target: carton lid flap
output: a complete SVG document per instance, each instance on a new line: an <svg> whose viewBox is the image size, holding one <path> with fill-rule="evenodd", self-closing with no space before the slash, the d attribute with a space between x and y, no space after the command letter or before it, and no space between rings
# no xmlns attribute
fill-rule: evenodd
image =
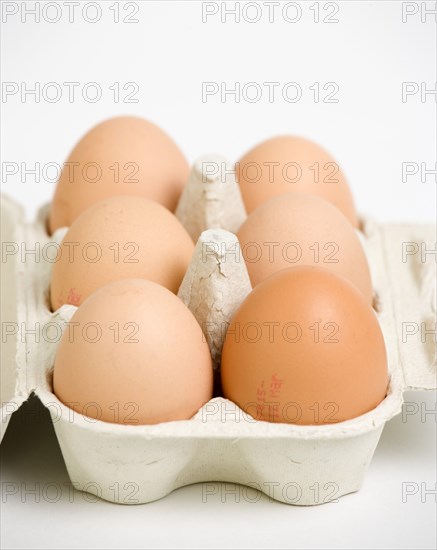
<svg viewBox="0 0 437 550"><path fill-rule="evenodd" d="M22 249L26 240L25 236L24 211L18 204L8 197L1 195L1 239L2 243L1 262L1 318L2 330L1 361L2 367L0 388L1 410L1 421L0 440L3 435L11 415L29 395L27 382L26 346L21 344L26 329L25 278L25 266L21 256Z"/></svg>
<svg viewBox="0 0 437 550"><path fill-rule="evenodd" d="M436 364L436 230L433 224L385 224L380 227L385 266L389 285L398 343L400 361L406 389L435 389L437 377Z"/></svg>

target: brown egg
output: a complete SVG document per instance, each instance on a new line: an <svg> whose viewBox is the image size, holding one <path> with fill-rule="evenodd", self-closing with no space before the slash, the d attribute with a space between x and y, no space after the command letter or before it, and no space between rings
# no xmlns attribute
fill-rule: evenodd
<svg viewBox="0 0 437 550"><path fill-rule="evenodd" d="M335 160L321 147L315 143L304 138L289 136L280 136L268 140L255 147L243 156L236 164L236 174L247 212L251 212L270 198L284 193L295 192L307 193L320 196L333 204L342 211L354 227L358 227L358 220L350 190L344 175Z"/></svg>
<svg viewBox="0 0 437 550"><path fill-rule="evenodd" d="M53 265L50 294L52 310L56 310L66 303L78 306L95 290L112 281L127 278L144 278L160 284L176 293L185 274L194 250L194 244L184 228L172 213L157 203L142 197L116 196L102 201L92 206L78 217L68 230L58 250L57 260Z"/></svg>
<svg viewBox="0 0 437 550"><path fill-rule="evenodd" d="M223 350L221 372L224 394L246 412L260 420L300 424L320 424L344 421L361 415L375 408L385 398L388 382L387 360L384 339L376 316L360 292L345 279L323 268L303 266L282 270L264 281L251 292L235 314L228 329Z"/></svg>
<svg viewBox="0 0 437 550"><path fill-rule="evenodd" d="M166 133L150 122L141 118L124 116L110 119L99 124L89 131L79 142L71 153L63 168L56 190L49 214L48 225L51 233L59 227L70 226L80 213L96 202L115 195L136 195L151 199L174 211L183 188L188 178L189 168L187 161L177 146Z"/></svg>
<svg viewBox="0 0 437 550"><path fill-rule="evenodd" d="M111 283L93 293L78 309L72 318L61 339L55 361L53 382L55 395L65 404L82 415L108 422L131 424L150 424L191 418L212 396L212 367L209 349L196 319L182 301L169 291L153 282L137 279L127 279Z"/></svg>
<svg viewBox="0 0 437 550"><path fill-rule="evenodd" d="M297 193L289 193L272 198L253 211L240 228L237 234L253 287L278 270L297 265L319 265L345 277L359 288L369 303L372 303L373 295L370 271L363 247L354 229L344 215L330 203L316 196Z"/></svg>

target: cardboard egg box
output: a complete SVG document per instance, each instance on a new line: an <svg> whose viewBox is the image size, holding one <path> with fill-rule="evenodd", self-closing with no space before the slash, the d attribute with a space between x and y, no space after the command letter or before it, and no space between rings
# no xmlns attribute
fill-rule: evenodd
<svg viewBox="0 0 437 550"><path fill-rule="evenodd" d="M408 389L434 389L436 385L435 343L426 330L435 330L435 262L432 254L425 253L435 248L435 229L432 225L408 224L379 224L364 218L358 232L367 254L375 291L374 305L386 342L390 376L389 391L384 401L373 410L352 420L331 424L308 426L257 421L224 397L216 397L207 403L190 420L148 425L129 425L108 423L83 416L64 406L52 392L52 371L60 335L76 310L76 306L64 306L55 312L49 311L48 300L52 264L48 260L50 243L61 241L66 229L60 229L51 238L46 231L47 206L43 207L34 223L25 223L22 207L2 195L2 279L1 434L2 438L11 416L31 394L35 393L50 413L71 481L75 487L110 501L127 504L146 503L163 497L175 489L192 483L215 481L234 482L255 487L277 500L295 505L312 505L331 501L360 488L385 423L401 411L404 391ZM178 294L193 313L203 328L210 347L217 383L225 326L251 289L244 261L238 258L238 242L234 234L246 216L233 170L221 157L207 156L195 163L176 212L177 216L197 243L193 257ZM26 249L40 251L39 255L22 255Z"/></svg>

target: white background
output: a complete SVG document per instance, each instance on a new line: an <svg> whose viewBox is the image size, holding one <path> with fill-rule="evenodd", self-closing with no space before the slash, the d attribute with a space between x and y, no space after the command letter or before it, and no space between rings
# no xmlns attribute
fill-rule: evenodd
<svg viewBox="0 0 437 550"><path fill-rule="evenodd" d="M94 124L116 114L138 114L153 121L171 134L191 162L201 153L216 152L235 160L254 144L273 135L285 133L303 135L324 145L342 166L348 178L359 211L382 221L433 221L435 217L435 178L429 174L423 183L419 173L402 182L402 163L413 162L433 168L436 159L435 100L431 93L421 100L420 91L402 102L402 82L434 88L436 79L436 26L432 14L422 22L420 12L402 21L403 2L339 2L338 23L314 23L314 2L300 2L301 16L296 23L288 23L282 15L283 2L276 10L271 23L267 7L258 2L261 19L253 24L254 8L246 12L242 1L240 23L231 14L222 22L223 11L202 21L202 2L139 2L138 23L123 23L132 9L119 2L120 23L114 22L113 1L101 2L101 19L94 24L84 21L82 1L70 24L67 8L59 1L61 21L47 22L56 12L37 2L42 15L39 23L29 14L24 22L23 4L11 2L19 11L1 23L1 69L3 82L16 83L20 91L55 81L64 91L58 103L2 93L2 191L23 203L30 220L40 205L50 200L56 184L22 173L36 164L63 163L77 140ZM270 501L265 496L253 504L244 500L245 491L225 495L222 487L204 503L201 484L179 490L159 502L133 508L86 501L78 492L70 503L67 490L59 503L40 502L20 489L17 495L2 498L1 539L2 548L196 548L200 547L309 548L434 548L436 543L435 499L420 492L402 502L402 483L435 484L436 423L431 414L422 419L419 414L406 418L396 417L386 427L361 491L328 505L303 509ZM9 427L2 451L1 482L62 483L68 479L50 422L40 418L34 421L22 414ZM265 93L256 103L219 94L202 99L203 82L214 82L227 89L255 81ZM138 103L115 102L110 86L116 83L136 82ZM313 83L336 82L338 103L314 102ZM294 104L284 100L280 91L289 82L299 83L303 98ZM103 98L94 104L83 100L82 89L88 82L98 82ZM435 409L435 394L408 393L405 399ZM80 82L73 102L69 102L64 82ZM271 104L264 82L280 82ZM19 172L11 177L4 173L5 163L18 163ZM320 20L327 18L332 8L320 1ZM292 8L285 15L296 17ZM87 17L95 17L91 7Z"/></svg>

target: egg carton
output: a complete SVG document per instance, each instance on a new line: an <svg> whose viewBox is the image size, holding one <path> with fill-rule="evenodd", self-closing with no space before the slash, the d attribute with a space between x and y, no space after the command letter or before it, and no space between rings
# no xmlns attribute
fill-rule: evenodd
<svg viewBox="0 0 437 550"><path fill-rule="evenodd" d="M71 481L76 488L113 502L129 504L146 503L163 497L177 488L194 483L215 481L234 482L257 488L276 500L297 505L312 505L331 501L359 489L376 447L385 423L401 411L404 391L408 389L434 389L436 385L435 343L426 330L435 330L435 264L433 256L426 252L435 248L435 228L430 224L379 224L363 218L359 235L367 253L375 291L374 305L386 342L390 379L388 395L375 409L354 419L333 424L306 426L255 420L227 399L216 397L209 401L191 419L151 425L125 425L94 420L71 410L58 400L52 389L53 364L60 335L77 308L67 305L52 313L48 308L51 264L48 259L53 241L59 242L66 230L58 230L51 238L46 231L47 206L43 207L34 223L25 223L22 207L2 195L2 283L1 432L3 436L11 416L33 392L49 411ZM238 242L234 234L246 216L233 169L222 157L206 156L195 163L176 212L197 245L178 295L191 310L203 328L210 347L217 382L225 325L252 288L244 263L238 255Z"/></svg>

